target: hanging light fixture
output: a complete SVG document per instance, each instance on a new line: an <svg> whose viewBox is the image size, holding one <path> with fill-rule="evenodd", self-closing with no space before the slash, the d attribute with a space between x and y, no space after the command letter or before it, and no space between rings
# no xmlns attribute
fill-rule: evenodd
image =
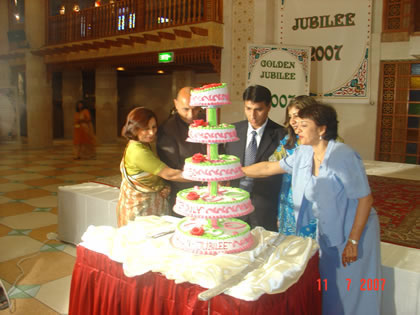
<svg viewBox="0 0 420 315"><path fill-rule="evenodd" d="M60 15L64 15L65 13L65 7L66 6L62 5L59 10Z"/></svg>
<svg viewBox="0 0 420 315"><path fill-rule="evenodd" d="M75 12L79 12L80 10L80 6L76 4L75 4L73 8L74 13Z"/></svg>
<svg viewBox="0 0 420 315"><path fill-rule="evenodd" d="M101 1L95 1L95 7L100 7L101 3Z"/></svg>

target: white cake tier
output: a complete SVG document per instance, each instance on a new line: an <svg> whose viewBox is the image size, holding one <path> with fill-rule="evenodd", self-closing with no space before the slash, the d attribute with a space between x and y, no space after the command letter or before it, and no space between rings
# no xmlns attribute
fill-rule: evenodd
<svg viewBox="0 0 420 315"><path fill-rule="evenodd" d="M238 141L239 139L236 132L234 125L225 124L221 124L216 126L204 126L194 127L190 126L189 128L188 137L186 141L197 143L203 143L207 144L216 143L224 143Z"/></svg>
<svg viewBox="0 0 420 315"><path fill-rule="evenodd" d="M217 196L210 196L208 187L195 187L193 188L185 189L177 193L176 203L173 210L180 215L202 218L226 218L243 216L251 213L254 209L248 192L239 188L229 187L219 187Z"/></svg>
<svg viewBox="0 0 420 315"><path fill-rule="evenodd" d="M220 219L216 221L216 225L212 226L212 220L208 219L192 218L187 217L181 220L176 229L172 241L173 246L177 248L197 254L212 255L227 253L235 253L250 249L254 244L254 240L250 230L250 226L246 223L237 219Z"/></svg>
<svg viewBox="0 0 420 315"><path fill-rule="evenodd" d="M206 85L202 87L191 90L190 106L199 106L203 107L208 106L219 106L223 105L230 104L230 100L226 83L218 83L214 84Z"/></svg>
<svg viewBox="0 0 420 315"><path fill-rule="evenodd" d="M184 167L183 176L184 178L195 181L204 181L208 182L215 181L227 181L236 179L244 176L241 167L240 160L238 157L231 155L219 155L219 160L208 160L206 155L199 155L204 159L200 162L196 162L197 154L192 157L186 159Z"/></svg>

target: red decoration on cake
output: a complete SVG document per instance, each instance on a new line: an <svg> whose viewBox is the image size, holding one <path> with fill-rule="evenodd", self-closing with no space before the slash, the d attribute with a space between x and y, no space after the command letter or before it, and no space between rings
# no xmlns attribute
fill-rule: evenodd
<svg viewBox="0 0 420 315"><path fill-rule="evenodd" d="M192 156L192 162L195 163L200 163L206 161L206 157L202 154L201 153L197 153Z"/></svg>
<svg viewBox="0 0 420 315"><path fill-rule="evenodd" d="M198 200L200 197L200 195L195 192L189 192L186 197L189 200Z"/></svg>
<svg viewBox="0 0 420 315"><path fill-rule="evenodd" d="M201 119L199 120L193 120L193 123L189 126L194 127L198 127L202 126L204 127L208 126L208 122L205 121Z"/></svg>
<svg viewBox="0 0 420 315"><path fill-rule="evenodd" d="M190 234L197 236L200 236L204 234L204 230L203 227L195 227L190 230Z"/></svg>

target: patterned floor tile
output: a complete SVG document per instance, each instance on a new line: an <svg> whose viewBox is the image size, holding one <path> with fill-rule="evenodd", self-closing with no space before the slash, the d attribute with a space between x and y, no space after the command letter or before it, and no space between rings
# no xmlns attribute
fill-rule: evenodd
<svg viewBox="0 0 420 315"><path fill-rule="evenodd" d="M32 229L32 231L30 234L31 237L37 240L42 242L47 240L47 234L50 233L57 233L58 227L57 223L52 225L49 225L41 227L34 229ZM59 243L59 241L51 240L50 243Z"/></svg>
<svg viewBox="0 0 420 315"><path fill-rule="evenodd" d="M0 223L13 229L33 229L43 227L47 225L52 225L57 224L57 215L43 212L39 213L29 212L31 213L20 214L20 215L4 217L0 219Z"/></svg>
<svg viewBox="0 0 420 315"><path fill-rule="evenodd" d="M51 196L51 192L40 189L24 189L26 190L11 191L4 194L3 196L12 199L20 200L23 199L29 199L47 196Z"/></svg>
<svg viewBox="0 0 420 315"><path fill-rule="evenodd" d="M64 252L74 257L78 256L77 255L77 247L75 245L71 244L65 244L67 245L63 251Z"/></svg>
<svg viewBox="0 0 420 315"><path fill-rule="evenodd" d="M40 252L36 255L28 255L25 260L21 261L19 265L23 269L24 274L20 279L18 285L41 285L64 277L71 276L76 259L72 256L61 251L47 251L45 252ZM16 264L22 259L19 257L0 263L0 277L3 278L10 283L13 283L21 273L21 271Z"/></svg>
<svg viewBox="0 0 420 315"><path fill-rule="evenodd" d="M99 177L120 175L119 166L125 145L125 141L110 145L101 145L97 147L97 158L93 160L73 160L72 140L55 140L52 149L44 150L32 150L21 144L0 146L0 249L0 278L5 279L6 289L10 287L20 273L19 269L16 265L22 258L31 257L21 263L25 273L17 288L21 290L16 296L25 297L13 300L16 307L16 314L67 314L71 277L76 255L76 246L58 241L47 239L47 233L57 233L57 218L58 214L57 201L58 187L89 181L93 181ZM41 190L43 195L37 195Z"/></svg>
<svg viewBox="0 0 420 315"><path fill-rule="evenodd" d="M68 180L77 182L88 181L96 178L96 176L87 174L78 174L78 173L76 174L57 176L57 178L65 180Z"/></svg>
<svg viewBox="0 0 420 315"><path fill-rule="evenodd" d="M41 187L49 185L58 184L62 183L63 181L59 179L51 177L47 178L39 179L25 181L24 183L31 186L36 186Z"/></svg>
<svg viewBox="0 0 420 315"><path fill-rule="evenodd" d="M42 189L52 192L53 192L57 193L58 191L58 187L65 185L65 182L62 182L62 183L50 185L44 186L42 186Z"/></svg>
<svg viewBox="0 0 420 315"><path fill-rule="evenodd" d="M71 276L67 276L50 282L43 285L42 286L37 295L36 298L56 311L62 314L68 313L69 303L69 297L68 293L70 290L71 280Z"/></svg>
<svg viewBox="0 0 420 315"><path fill-rule="evenodd" d="M57 202L57 197L55 196L49 195L51 196L47 196L38 198L29 199L24 201L26 203L33 206L38 207L44 208L49 207L56 207L58 203Z"/></svg>
<svg viewBox="0 0 420 315"><path fill-rule="evenodd" d="M38 179L46 177L43 175L32 173L24 173L22 174L12 175L4 176L5 178L16 181L24 181L34 179Z"/></svg>
<svg viewBox="0 0 420 315"><path fill-rule="evenodd" d="M4 236L0 238L0 248L4 249L7 248L10 250L4 250L0 251L0 262L4 262L15 258L31 254L38 252L42 245L42 243L31 238L26 236ZM1 275L1 277L7 278Z"/></svg>
<svg viewBox="0 0 420 315"><path fill-rule="evenodd" d="M10 202L12 200L9 198L7 198L2 195L0 195L0 204L2 204Z"/></svg>
<svg viewBox="0 0 420 315"><path fill-rule="evenodd" d="M8 234L9 236L13 236L20 235L28 236L32 231L31 229L24 229L20 230L18 229L15 229L11 230Z"/></svg>
<svg viewBox="0 0 420 315"><path fill-rule="evenodd" d="M16 315L53 315L60 315L60 313L50 308L46 305L36 299L15 299L17 300L12 300L12 304L15 310L13 314ZM9 310L0 311L1 315L5 314L10 314Z"/></svg>
<svg viewBox="0 0 420 315"><path fill-rule="evenodd" d="M28 167L26 163L26 166L22 168L21 169L27 172L35 172L44 171L53 170L56 168L49 166L44 166L40 165L32 166Z"/></svg>
<svg viewBox="0 0 420 315"><path fill-rule="evenodd" d="M0 176L10 176L22 174L26 173L22 170L13 168L14 169L10 169L10 167L8 170L4 170L0 171Z"/></svg>
<svg viewBox="0 0 420 315"><path fill-rule="evenodd" d="M22 202L10 202L6 203L0 204L0 217L13 216L26 213L31 212L35 209L35 207Z"/></svg>
<svg viewBox="0 0 420 315"><path fill-rule="evenodd" d="M40 288L40 285L16 285L8 291L9 294L9 298L13 299L20 298L32 298L36 296Z"/></svg>
<svg viewBox="0 0 420 315"><path fill-rule="evenodd" d="M61 159L48 159L50 160L40 159L42 160L37 160L33 163L40 165L52 165L55 169L57 164L61 164L65 162Z"/></svg>
<svg viewBox="0 0 420 315"><path fill-rule="evenodd" d="M86 172L89 174L97 177L100 176L111 176L120 174L120 172L115 170L110 170L102 169L104 170L92 171Z"/></svg>
<svg viewBox="0 0 420 315"><path fill-rule="evenodd" d="M102 168L95 166L84 166L85 165L81 166L73 167L66 169L76 173L83 173L91 171L97 171L102 169Z"/></svg>
<svg viewBox="0 0 420 315"><path fill-rule="evenodd" d="M0 224L0 237L8 235L12 229L4 225Z"/></svg>
<svg viewBox="0 0 420 315"><path fill-rule="evenodd" d="M31 187L27 185L22 183L10 183L10 182L8 183L0 184L0 192L7 192L21 190L26 189Z"/></svg>
<svg viewBox="0 0 420 315"><path fill-rule="evenodd" d="M63 175L74 174L73 172L62 169L55 169L57 170L47 171L40 172L38 173L47 176L59 176Z"/></svg>

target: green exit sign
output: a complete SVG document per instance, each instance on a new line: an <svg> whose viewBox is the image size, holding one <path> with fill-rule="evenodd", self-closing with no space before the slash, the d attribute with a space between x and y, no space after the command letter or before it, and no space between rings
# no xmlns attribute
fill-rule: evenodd
<svg viewBox="0 0 420 315"><path fill-rule="evenodd" d="M159 54L158 53L159 63L166 63L173 62L174 60L174 53L172 52L164 52Z"/></svg>

